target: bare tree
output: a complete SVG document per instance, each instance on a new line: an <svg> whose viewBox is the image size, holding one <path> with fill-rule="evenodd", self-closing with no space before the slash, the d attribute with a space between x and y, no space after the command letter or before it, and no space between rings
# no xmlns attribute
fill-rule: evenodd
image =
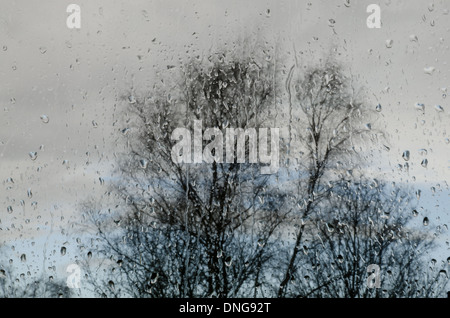
<svg viewBox="0 0 450 318"><path fill-rule="evenodd" d="M54 280L52 276L48 277L44 277L44 275L38 278L34 278L29 275L24 273L17 275L11 266L5 267L0 266L0 298L69 298L73 296L72 291L62 281Z"/></svg>
<svg viewBox="0 0 450 318"><path fill-rule="evenodd" d="M261 174L259 164L238 161L237 140L233 140L233 161L216 160L211 163L178 163L173 161L171 151L176 142L171 137L172 132L182 126L192 131L199 128L203 134L206 127L215 127L225 134L225 128L244 129L270 127L276 113L273 104L278 88L278 73L272 60L265 57L258 46L243 55L227 52L211 55L206 62L194 59L182 65L180 77L173 89L155 86L147 97L126 96L129 103L127 125L129 147L120 162L121 178L113 190L120 195L126 204L124 211L118 212L117 219L120 224L115 237L94 214L90 213L97 227L97 232L103 243L102 252L121 264L117 269L122 275L121 292L129 295L146 297L224 297L257 294L268 267L264 265L273 255L276 229L283 220L282 208L284 195L271 186L273 176ZM244 138L246 159L252 155L250 135ZM119 295L118 288L108 288L101 293ZM207 155L215 156L221 154L220 146L212 149ZM200 146L202 150L209 142L202 140ZM195 127L195 121L203 123L201 128Z"/></svg>
<svg viewBox="0 0 450 318"><path fill-rule="evenodd" d="M344 297L348 298L377 297L442 297L449 279L439 266L429 268L423 254L433 247L433 239L425 234L408 229L408 225L413 216L414 209L408 192L379 181L362 178L358 180L341 180L335 183L330 196L322 206L314 221L315 234L312 239L305 243L304 248L307 252L293 277L291 296L304 297ZM370 265L378 265L379 271L380 286L370 286L368 282Z"/></svg>
<svg viewBox="0 0 450 318"><path fill-rule="evenodd" d="M322 65L308 69L296 81L290 73L286 85L289 99L291 131L293 131L290 144L290 157L298 158L298 165L292 164L295 168L293 185L296 189L291 196L301 199L293 206L291 214L301 220L300 224L295 230L295 238L278 288L278 297L286 297L286 291L294 273L305 234L308 219L313 215L315 210L328 194L330 189L329 182L332 178L337 164L342 163L338 170L343 171L352 168L351 160L355 157L356 153L352 149L352 143L355 139L364 137L365 133L361 126L361 119L366 117L367 110L359 93L353 88L351 79L346 76L339 64L329 59Z"/></svg>
<svg viewBox="0 0 450 318"><path fill-rule="evenodd" d="M404 191L377 181L353 177L361 161L357 149L358 141L377 137L378 132L366 123L370 118L363 97L336 62L330 60L319 66L308 69L294 81L293 68L287 73L286 90L289 109L289 141L286 146L288 167L276 175L262 175L259 164L237 161L239 140L233 140L233 162L198 160L196 164L186 163L199 148L203 156L217 158L223 154L222 135L227 127L245 129L271 126L285 115L273 106L277 96L282 95L278 70L274 61L258 54L265 51L257 47L244 54L222 53L210 56L207 61L193 59L180 66L180 75L172 86L164 79L154 85L148 95L136 96L133 92L123 98L128 105L122 124L127 146L119 157L119 168L111 192L119 199L114 208L103 210L92 203L83 207L95 229L97 258L105 260L89 274L94 291L102 296L163 297L396 297L440 296L447 281L438 267L428 268L419 252L433 247L432 240L408 229L410 203ZM172 133L181 127L195 133L205 134L207 127L218 127L214 134L190 146L191 139L178 139L189 145L175 154L183 161L174 160L173 150L177 142ZM367 288L367 267L370 263L377 265L384 271L381 290ZM244 140L246 159L253 155L250 144L251 136ZM210 141L217 142L214 147L207 147Z"/></svg>

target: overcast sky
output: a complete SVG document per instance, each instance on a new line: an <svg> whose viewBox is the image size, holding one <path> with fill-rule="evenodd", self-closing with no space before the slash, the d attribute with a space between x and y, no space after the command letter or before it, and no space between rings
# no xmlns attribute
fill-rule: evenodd
<svg viewBox="0 0 450 318"><path fill-rule="evenodd" d="M157 72L177 72L177 68L167 71L167 65L179 65L179 61L194 55L202 55L228 45L238 38L259 37L286 53L286 66L294 64L294 47L301 63L315 62L336 47L339 59L368 93L368 102L375 106L380 102L382 109L370 124L386 131L387 139L373 147L384 155L378 164L369 166L375 175L422 190L420 217L414 220L419 227L424 216L429 216L432 234L441 225L439 258L447 259L449 232L443 227L450 223L449 195L450 159L449 129L450 119L450 97L444 98L449 85L450 2L446 1L378 1L373 0L297 1L122 1L116 0L94 1L26 1L0 0L0 178L2 185L0 192L0 245L7 244L9 248L0 255L1 263L10 258L17 262L22 251L33 251L35 261L25 265L38 272L44 265L73 263L76 248L70 224L78 219L77 204L91 195L101 197L105 191L114 165L118 126L114 125L120 105L118 97L132 89L136 92L143 92L150 88ZM66 8L71 2L81 6L81 28L77 30L66 27ZM366 7L372 3L380 5L382 25L380 29L368 29ZM407 149L411 154L409 173L396 167L404 162L401 154ZM66 259L58 258L59 248L64 244L69 247ZM415 108L416 102L425 104L425 113ZM37 152L37 159L31 160L28 152ZM420 166L424 158L428 158L428 167ZM437 104L443 107L442 113L434 109ZM106 186L100 184L99 177L105 179ZM42 114L48 117L48 123L41 119ZM44 246L48 263L44 264ZM32 193L31 199L27 194L28 188ZM391 151L382 150L385 144ZM6 212L11 205L13 213Z"/></svg>

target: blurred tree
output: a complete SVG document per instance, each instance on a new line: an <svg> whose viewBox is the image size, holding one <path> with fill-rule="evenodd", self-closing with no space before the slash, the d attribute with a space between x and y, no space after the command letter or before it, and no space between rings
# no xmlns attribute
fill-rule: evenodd
<svg viewBox="0 0 450 318"><path fill-rule="evenodd" d="M248 51L236 54L228 51L210 56L207 61L194 59L184 64L173 88L167 88L168 84L154 86L148 97L128 96L127 138L129 146L120 161L121 180L115 185L114 192L120 194L126 204L125 211L119 212L116 218L121 225L113 232L95 211L90 211L91 218L103 243L101 253L119 262L118 271L122 276L114 274L114 290L97 285L98 292L107 295L130 295L140 297L231 297L257 295L261 282L269 269L266 262L273 257L277 242L274 233L284 216L282 208L285 196L274 188L274 176L261 174L259 164L249 163L249 137L245 137L246 163L237 163L236 140L234 140L234 161L230 163L221 162L190 164L173 162L170 151L176 142L170 138L172 133L178 126L194 131L194 120L202 120L202 132L208 127L216 127L224 132L227 127L244 129L251 128L272 127L277 111L273 105L278 91L278 72L275 66L275 60L259 47L247 47ZM203 140L201 149L210 142Z"/></svg>
<svg viewBox="0 0 450 318"><path fill-rule="evenodd" d="M354 164L352 162L358 155L354 148L354 144L358 139L367 137L366 131L361 128L361 119L367 120L369 115L360 93L355 91L350 78L346 76L339 64L331 59L316 67L310 67L300 76L296 80L293 75L294 66L289 74L286 84L288 95L291 138L289 148L288 158L291 162L290 167L293 167L292 187L291 196L296 198L291 213L298 224L294 234L295 239L290 246L291 250L288 256L278 289L278 297L284 297L289 284L296 269L299 254L307 227L308 220L327 196L331 188L329 182L339 173L351 170Z"/></svg>
<svg viewBox="0 0 450 318"><path fill-rule="evenodd" d="M12 266L4 267L0 265L0 298L69 298L73 296L73 294L70 288L66 286L65 282L53 280L53 277L46 277L42 276L39 278L32 278L23 274L15 275Z"/></svg>
<svg viewBox="0 0 450 318"><path fill-rule="evenodd" d="M335 298L390 297L398 298L403 297L443 297L448 278L443 268L436 264L429 267L424 256L433 246L433 239L426 234L408 229L407 225L413 217L409 193L380 181L361 178L358 182L354 180L340 180L333 185L333 189L312 222L314 231L314 238L305 243L303 250L307 251L293 277L291 296L304 297L331 297ZM372 263L379 267L380 288L370 288L368 281L369 276L368 269Z"/></svg>

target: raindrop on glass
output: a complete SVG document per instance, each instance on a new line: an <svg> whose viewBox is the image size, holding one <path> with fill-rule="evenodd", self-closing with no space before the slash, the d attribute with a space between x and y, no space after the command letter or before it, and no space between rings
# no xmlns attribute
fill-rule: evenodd
<svg viewBox="0 0 450 318"><path fill-rule="evenodd" d="M386 40L385 44L387 48L392 48L393 44L393 40L391 39L387 39L389 40Z"/></svg>
<svg viewBox="0 0 450 318"><path fill-rule="evenodd" d="M419 200L421 196L421 190L417 190L416 193L416 198Z"/></svg>
<svg viewBox="0 0 450 318"><path fill-rule="evenodd" d="M428 164L428 159L424 158L426 159L423 159L421 163L422 167L426 168Z"/></svg>
<svg viewBox="0 0 450 318"><path fill-rule="evenodd" d="M406 161L408 161L410 158L410 152L409 150L405 150L402 155L402 158Z"/></svg>
<svg viewBox="0 0 450 318"><path fill-rule="evenodd" d="M434 73L435 69L433 66L428 66L430 67L425 67L424 69L424 73L427 74L431 75L432 74Z"/></svg>
<svg viewBox="0 0 450 318"><path fill-rule="evenodd" d="M436 111L441 112L445 111L444 110L442 106L440 105L435 105L435 107Z"/></svg>
<svg viewBox="0 0 450 318"><path fill-rule="evenodd" d="M422 103L415 103L415 105L414 105L417 110L425 111L425 105Z"/></svg>
<svg viewBox="0 0 450 318"><path fill-rule="evenodd" d="M425 217L423 220L423 224L424 226L428 226L429 225L429 221L428 217Z"/></svg>
<svg viewBox="0 0 450 318"><path fill-rule="evenodd" d="M136 103L136 99L133 95L129 95L131 96L128 96L128 101L131 105L132 104Z"/></svg>
<svg viewBox="0 0 450 318"><path fill-rule="evenodd" d="M232 263L232 259L231 256L229 256L225 258L225 265L229 267L230 267Z"/></svg>
<svg viewBox="0 0 450 318"><path fill-rule="evenodd" d="M30 155L31 160L34 160L32 161L36 160L37 156L37 152L29 152L29 157Z"/></svg>
<svg viewBox="0 0 450 318"><path fill-rule="evenodd" d="M46 115L44 114L40 116L41 121L44 123L48 123L49 121L49 117Z"/></svg>
<svg viewBox="0 0 450 318"><path fill-rule="evenodd" d="M140 159L139 162L139 164L140 168L145 169L146 169L148 165L148 161L144 159Z"/></svg>
<svg viewBox="0 0 450 318"><path fill-rule="evenodd" d="M160 274L153 272L150 278L150 280L151 284L155 284L157 282L159 275Z"/></svg>
<svg viewBox="0 0 450 318"><path fill-rule="evenodd" d="M381 104L378 104L376 107L376 111L379 112L383 111L382 110L382 108Z"/></svg>
<svg viewBox="0 0 450 318"><path fill-rule="evenodd" d="M418 151L420 155L424 156L427 155L428 151L425 149L419 149Z"/></svg>

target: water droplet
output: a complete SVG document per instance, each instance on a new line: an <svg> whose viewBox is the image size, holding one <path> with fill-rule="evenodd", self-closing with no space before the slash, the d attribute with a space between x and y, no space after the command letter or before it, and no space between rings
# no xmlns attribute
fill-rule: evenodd
<svg viewBox="0 0 450 318"><path fill-rule="evenodd" d="M435 105L435 107L436 111L441 112L445 111L444 110L442 106L440 105Z"/></svg>
<svg viewBox="0 0 450 318"><path fill-rule="evenodd" d="M264 204L264 197L262 196L258 196L258 198L261 204Z"/></svg>
<svg viewBox="0 0 450 318"><path fill-rule="evenodd" d="M36 160L37 156L37 152L29 152L29 157L30 155L31 160L34 160L32 161Z"/></svg>
<svg viewBox="0 0 450 318"><path fill-rule="evenodd" d="M40 47L39 50L41 54L45 54L47 50L45 47Z"/></svg>
<svg viewBox="0 0 450 318"><path fill-rule="evenodd" d="M98 126L97 122L94 120L92 120L92 124L94 128L97 128Z"/></svg>
<svg viewBox="0 0 450 318"><path fill-rule="evenodd" d="M409 37L410 41L417 42L418 42L418 38L417 35L413 34L412 33Z"/></svg>
<svg viewBox="0 0 450 318"><path fill-rule="evenodd" d="M345 0L344 3L344 4L346 7L350 7L350 0Z"/></svg>
<svg viewBox="0 0 450 318"><path fill-rule="evenodd" d="M231 256L229 256L225 258L225 265L229 267L232 265L232 260Z"/></svg>
<svg viewBox="0 0 450 318"><path fill-rule="evenodd" d="M450 257L447 258L447 262L450 266Z"/></svg>
<svg viewBox="0 0 450 318"><path fill-rule="evenodd" d="M155 284L157 282L159 275L159 274L155 272L151 274L150 280L151 284Z"/></svg>
<svg viewBox="0 0 450 318"><path fill-rule="evenodd" d="M439 275L444 277L447 278L448 278L447 271L444 269L442 269L439 271Z"/></svg>
<svg viewBox="0 0 450 318"><path fill-rule="evenodd" d="M424 159L423 159L421 163L422 167L426 168L428 164L428 160L426 158Z"/></svg>
<svg viewBox="0 0 450 318"><path fill-rule="evenodd" d="M115 285L113 281L111 279L108 283L109 287L113 292L115 288Z"/></svg>
<svg viewBox="0 0 450 318"><path fill-rule="evenodd" d="M270 9L266 9L265 13L266 17L270 17L271 15L271 10Z"/></svg>
<svg viewBox="0 0 450 318"><path fill-rule="evenodd" d="M62 257L63 256L66 254L66 247L63 246L63 248L62 246L60 252Z"/></svg>
<svg viewBox="0 0 450 318"><path fill-rule="evenodd" d="M343 263L344 259L342 255L340 253L337 257L337 259L339 263Z"/></svg>
<svg viewBox="0 0 450 318"><path fill-rule="evenodd" d="M258 241L258 245L259 247L263 247L265 244L263 239L259 239Z"/></svg>
<svg viewBox="0 0 450 318"><path fill-rule="evenodd" d="M7 46L5 45L2 47L3 51L7 51Z"/></svg>
<svg viewBox="0 0 450 318"><path fill-rule="evenodd" d="M136 99L133 95L129 95L131 96L128 96L128 101L131 105L132 104L136 103Z"/></svg>
<svg viewBox="0 0 450 318"><path fill-rule="evenodd" d="M413 216L416 217L420 214L419 213L415 208L412 212Z"/></svg>
<svg viewBox="0 0 450 318"><path fill-rule="evenodd" d="M148 161L144 159L140 159L139 162L139 164L140 168L145 169L146 169L148 165Z"/></svg>
<svg viewBox="0 0 450 318"><path fill-rule="evenodd" d="M27 194L28 198L32 198L32 191L30 187L27 191Z"/></svg>
<svg viewBox="0 0 450 318"><path fill-rule="evenodd" d="M44 123L48 123L49 121L49 117L46 115L44 114L40 116L41 121Z"/></svg>
<svg viewBox="0 0 450 318"><path fill-rule="evenodd" d="M26 262L26 254L22 254L20 257L20 259L22 262Z"/></svg>
<svg viewBox="0 0 450 318"><path fill-rule="evenodd" d="M445 138L444 142L447 144L450 144L450 139L449 138Z"/></svg>
<svg viewBox="0 0 450 318"><path fill-rule="evenodd" d="M308 253L308 248L305 244L303 247L303 252L306 256Z"/></svg>
<svg viewBox="0 0 450 318"><path fill-rule="evenodd" d="M423 220L423 224L424 226L428 226L429 225L429 221L428 217L425 217Z"/></svg>
<svg viewBox="0 0 450 318"><path fill-rule="evenodd" d="M328 232L332 233L333 231L334 233L334 226L332 224L328 223L326 225Z"/></svg>
<svg viewBox="0 0 450 318"><path fill-rule="evenodd" d="M420 149L419 148L418 153L423 156L427 155L427 153L428 153L426 149Z"/></svg>
<svg viewBox="0 0 450 318"><path fill-rule="evenodd" d="M13 211L13 210L12 206L8 206L7 209L7 211L10 215Z"/></svg>
<svg viewBox="0 0 450 318"><path fill-rule="evenodd" d="M409 150L405 150L402 155L402 158L406 161L408 161L410 158L410 152Z"/></svg>
<svg viewBox="0 0 450 318"><path fill-rule="evenodd" d="M389 40L386 40L385 44L387 48L392 48L393 44L393 40L391 39L387 39Z"/></svg>
<svg viewBox="0 0 450 318"><path fill-rule="evenodd" d="M431 75L432 74L434 73L435 69L435 67L431 66L427 67L424 68L424 73L427 74Z"/></svg>
<svg viewBox="0 0 450 318"><path fill-rule="evenodd" d="M217 253L217 258L221 258L223 254L222 250L219 250Z"/></svg>
<svg viewBox="0 0 450 318"><path fill-rule="evenodd" d="M429 13L430 11L431 13L434 9L434 3L430 3L428 6Z"/></svg>
<svg viewBox="0 0 450 318"><path fill-rule="evenodd" d="M422 103L415 103L415 105L414 105L417 110L420 110L424 112L425 110L425 105Z"/></svg>
<svg viewBox="0 0 450 318"><path fill-rule="evenodd" d="M376 107L376 111L379 112L383 111L382 110L382 108L381 104L378 104Z"/></svg>
<svg viewBox="0 0 450 318"><path fill-rule="evenodd" d="M330 19L328 20L328 24L330 27L334 27L335 23L335 20L334 19Z"/></svg>
<svg viewBox="0 0 450 318"><path fill-rule="evenodd" d="M90 250L87 254L88 259L91 259L92 257L92 253Z"/></svg>

